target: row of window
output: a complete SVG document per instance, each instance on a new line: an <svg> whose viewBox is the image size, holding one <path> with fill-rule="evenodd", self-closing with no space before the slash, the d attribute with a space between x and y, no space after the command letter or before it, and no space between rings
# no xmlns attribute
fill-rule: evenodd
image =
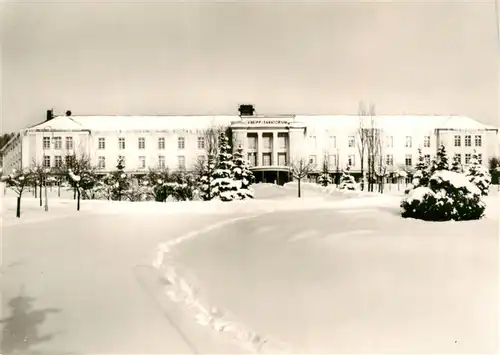
<svg viewBox="0 0 500 355"><path fill-rule="evenodd" d="M52 164L52 157L47 155L43 156L43 166L46 168L56 167L57 168L62 166L63 162L63 156L54 156L53 165ZM106 157L102 156L98 156L98 169L105 169L107 165L106 162ZM137 168L142 169L146 169L146 156L139 156ZM181 155L177 157L178 161L178 169L185 169L186 165L184 164L186 163L185 156ZM165 156L160 155L158 158L158 168L165 168ZM124 165L126 164L125 157L119 155L117 160L122 160ZM66 156L66 164L69 164L71 159L74 157L70 156ZM204 159L204 155L200 155L198 159ZM116 165L115 161L112 165Z"/></svg>
<svg viewBox="0 0 500 355"><path fill-rule="evenodd" d="M472 136L467 134L464 138L464 146L469 147L473 146L472 145ZM462 144L462 137L459 135L455 135L454 138L454 146L459 148ZM476 147L481 147L482 145L482 136L480 135L475 135L474 138L474 142Z"/></svg>
<svg viewBox="0 0 500 355"><path fill-rule="evenodd" d="M469 153L464 154L464 162L462 159L462 154L458 153L454 155L460 164L469 164L473 154ZM338 155L329 155L328 159L330 166L338 166ZM394 156L391 154L387 154L385 157L385 164L388 166L394 166ZM405 166L409 167L413 165L413 158L411 154L405 154ZM353 154L347 156L347 166L355 166L355 155ZM317 160L315 155L310 155L309 160L310 164L316 164ZM426 164L431 164L431 156L427 153L424 157ZM482 154L478 153L477 158L479 163L482 164Z"/></svg>
<svg viewBox="0 0 500 355"><path fill-rule="evenodd" d="M57 150L61 150L62 148L62 137L52 137L53 147L53 149ZM66 150L70 150L74 149L74 146L73 137L65 137L65 146ZM51 149L51 137L43 137L43 149L46 150Z"/></svg>
<svg viewBox="0 0 500 355"><path fill-rule="evenodd" d="M272 166L272 153L262 153L262 166ZM468 153L464 154L464 160L462 163L462 154L458 153L454 156L460 163L469 164L472 154ZM287 164L286 153L278 153L278 157L277 166L286 166ZM179 155L177 158L177 165L179 169L186 169L186 163L185 156ZM257 153L248 153L248 160L251 166L257 166ZM328 158L330 166L338 167L338 155L329 155ZM137 168L142 169L146 169L146 156L139 156ZM106 169L106 158L103 156L98 156L98 169ZM388 166L394 166L394 158L392 154L387 154L385 157L385 164ZM355 166L355 154L347 155L347 166ZM61 167L63 161L62 156L54 156L54 167ZM43 156L43 163L44 167L49 168L51 167L51 156ZM413 165L413 161L411 153L410 154L405 155L405 165L409 167ZM165 168L165 156L160 155L158 158L158 168ZM312 165L317 163L316 155L309 155L309 161ZM427 153L424 157L426 164L430 164L431 160L431 156ZM477 154L478 161L482 165L482 154ZM125 165L125 156L119 156L117 160L122 160ZM198 160L205 160L205 155L199 155ZM67 155L66 160L67 164L72 157Z"/></svg>
<svg viewBox="0 0 500 355"><path fill-rule="evenodd" d="M139 137L137 140L137 147L141 150L146 149L146 137ZM161 150L165 150L166 142L165 137L159 137L157 140L157 149ZM205 149L205 137L201 136L197 136L197 145L198 149ZM186 139L185 137L177 137L177 145L178 149L185 149ZM98 149L101 150L106 149L106 141L105 137L98 137ZM123 137L118 137L118 149L122 150L126 149L126 139Z"/></svg>
<svg viewBox="0 0 500 355"><path fill-rule="evenodd" d="M386 143L386 147L390 148L394 148L394 136L385 136ZM464 138L464 147L472 147L472 135L466 135ZM336 136L329 136L329 148L337 148L337 143ZM477 148L482 146L482 135L474 135L474 143ZM356 145L355 136L348 136L348 147L353 149ZM412 140L412 136L405 136L405 148L412 148L413 144ZM424 136L423 146L428 149L431 145L431 136ZM454 145L460 148L462 140L462 136L458 135L454 135ZM316 148L316 136L310 136L309 139L312 145Z"/></svg>

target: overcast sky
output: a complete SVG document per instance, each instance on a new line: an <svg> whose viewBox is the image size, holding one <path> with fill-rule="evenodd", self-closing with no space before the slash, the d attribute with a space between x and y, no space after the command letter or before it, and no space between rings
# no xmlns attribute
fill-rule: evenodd
<svg viewBox="0 0 500 355"><path fill-rule="evenodd" d="M359 100L373 101L379 114L464 114L490 124L499 124L499 52L494 1L472 1L365 3L344 2L316 3L281 2L199 3L112 3L8 3L3 5L0 19L2 34L2 132L11 131L45 120L45 109L53 107L58 115L69 109L78 114L236 114L239 103L253 103L259 114L288 113L313 114L356 114Z"/></svg>

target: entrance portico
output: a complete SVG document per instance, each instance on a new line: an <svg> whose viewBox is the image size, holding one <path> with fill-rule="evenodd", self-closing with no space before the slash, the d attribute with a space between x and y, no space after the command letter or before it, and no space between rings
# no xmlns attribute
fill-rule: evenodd
<svg viewBox="0 0 500 355"><path fill-rule="evenodd" d="M289 173L289 168L291 161L298 157L303 146L306 125L294 121L294 115L289 115L285 116L241 116L241 121L232 121L231 128L233 134L235 147L242 146L244 155L250 162L250 167L253 172L258 182L275 182L281 184L290 180Z"/></svg>

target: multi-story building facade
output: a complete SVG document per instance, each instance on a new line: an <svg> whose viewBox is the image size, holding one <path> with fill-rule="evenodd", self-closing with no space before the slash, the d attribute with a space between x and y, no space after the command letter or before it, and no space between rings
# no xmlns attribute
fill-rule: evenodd
<svg viewBox="0 0 500 355"><path fill-rule="evenodd" d="M380 131L380 144L379 152L388 170L414 166L418 158L418 148L430 161L442 142L446 147L450 158L459 155L462 163L466 164L473 152L477 153L482 163L486 165L489 158L499 155L499 143L498 128L482 124L468 117L456 116L435 116L383 115L379 116L331 115L254 115L253 106L240 106L240 115L202 116L64 116L50 117L43 123L21 130L21 134L4 148L4 173L15 167L27 167L34 162L50 167L55 167L63 163L66 156L85 154L89 156L93 165L104 173L114 170L119 158L124 159L126 171L136 174L146 173L149 168L191 169L198 160L206 154L205 132L210 128L219 127L228 128L231 133L234 147L241 145L258 180L283 182L288 180L289 165L300 159L304 159L316 166L318 172L326 160L332 172L338 171L349 165L353 173L360 172L360 129ZM12 147L17 149L15 154L5 155Z"/></svg>

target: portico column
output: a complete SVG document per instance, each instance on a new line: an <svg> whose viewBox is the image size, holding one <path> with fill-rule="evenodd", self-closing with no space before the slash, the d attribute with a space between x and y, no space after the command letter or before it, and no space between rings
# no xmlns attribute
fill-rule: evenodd
<svg viewBox="0 0 500 355"><path fill-rule="evenodd" d="M270 165L277 166L278 166L278 146L277 148L278 142L278 132L274 131L273 133L272 150L272 164Z"/></svg>
<svg viewBox="0 0 500 355"><path fill-rule="evenodd" d="M262 155L263 149L263 143L262 132L258 132L257 135L257 153L256 162L257 166L262 166L263 164L263 159Z"/></svg>

